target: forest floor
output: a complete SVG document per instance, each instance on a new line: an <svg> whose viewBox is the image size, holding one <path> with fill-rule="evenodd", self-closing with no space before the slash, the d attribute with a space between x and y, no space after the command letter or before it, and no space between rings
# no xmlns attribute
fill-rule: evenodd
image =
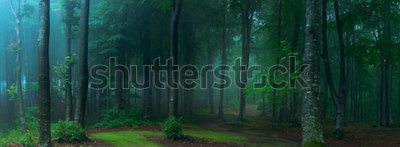
<svg viewBox="0 0 400 147"><path fill-rule="evenodd" d="M245 123L240 124L236 123L236 111L231 114L226 114L223 120L217 118L217 115L205 114L199 114L192 120L184 123L184 133L195 138L195 141L171 141L165 138L160 127L144 127L132 128L110 129L99 129L87 130L91 141L79 144L86 146L169 146L173 147L178 146L234 146L301 146L301 129L292 125L291 123L273 123L260 116L255 105L247 105L247 119ZM325 140L328 146L379 146L400 146L400 128L375 128L370 125L360 124L348 124L345 130L346 138L340 141L332 139L327 135ZM333 123L324 123L324 128L325 134L331 134L333 129Z"/></svg>

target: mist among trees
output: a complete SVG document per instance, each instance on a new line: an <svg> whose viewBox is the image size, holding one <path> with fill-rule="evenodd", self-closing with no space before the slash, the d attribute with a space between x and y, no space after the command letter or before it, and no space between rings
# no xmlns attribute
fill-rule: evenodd
<svg viewBox="0 0 400 147"><path fill-rule="evenodd" d="M221 146L400 146L400 61L400 52L398 48L400 41L400 0L278 0L274 1L258 0L0 0L0 121L0 146Z"/></svg>

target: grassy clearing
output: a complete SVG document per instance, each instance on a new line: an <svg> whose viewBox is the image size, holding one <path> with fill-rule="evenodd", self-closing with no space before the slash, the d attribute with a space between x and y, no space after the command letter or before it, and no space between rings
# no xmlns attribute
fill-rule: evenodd
<svg viewBox="0 0 400 147"><path fill-rule="evenodd" d="M220 132L216 132L208 130L190 130L183 132L187 135L189 135L195 138L199 138L204 139L209 141L222 142L232 143L239 144L243 144L247 142L249 140L246 137L230 133Z"/></svg>
<svg viewBox="0 0 400 147"><path fill-rule="evenodd" d="M120 146L162 146L154 142L150 141L147 140L146 137L156 136L157 137L162 137L163 133L162 132L148 131L137 131L131 130L133 131L115 132L97 133L90 135L92 138L101 140L106 142L111 145Z"/></svg>

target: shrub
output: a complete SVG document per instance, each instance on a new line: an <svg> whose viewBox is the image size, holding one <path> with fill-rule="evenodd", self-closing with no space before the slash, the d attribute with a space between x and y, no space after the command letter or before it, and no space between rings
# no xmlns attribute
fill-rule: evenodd
<svg viewBox="0 0 400 147"><path fill-rule="evenodd" d="M143 120L141 111L139 109L135 109L128 111L120 110L113 108L114 109L110 109L103 112L103 120L100 122L94 125L95 128L119 128L129 126L136 126L134 125L139 123L138 122Z"/></svg>
<svg viewBox="0 0 400 147"><path fill-rule="evenodd" d="M25 147L34 147L35 145L34 141L34 137L32 133L31 133L28 129L26 133L22 135L22 137L19 142L19 143Z"/></svg>
<svg viewBox="0 0 400 147"><path fill-rule="evenodd" d="M75 122L69 121L61 121L57 123L52 125L52 136L57 139L58 142L74 142L87 140L86 133L86 131L77 124Z"/></svg>
<svg viewBox="0 0 400 147"><path fill-rule="evenodd" d="M182 119L178 119L174 117L173 118L169 118L163 122L161 124L162 129L164 133L165 133L167 138L173 140L180 140L184 138L185 137L183 133L183 129L180 122L181 120Z"/></svg>

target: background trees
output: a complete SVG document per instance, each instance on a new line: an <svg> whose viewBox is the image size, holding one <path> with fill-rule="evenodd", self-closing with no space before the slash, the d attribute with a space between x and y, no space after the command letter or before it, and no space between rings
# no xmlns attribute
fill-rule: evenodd
<svg viewBox="0 0 400 147"><path fill-rule="evenodd" d="M319 4L298 0L265 1L261 0L227 0L219 1L205 0L199 1L191 0L145 0L141 1L123 0L101 0L85 1L83 6L79 0L53 0L50 10L51 15L51 37L48 64L52 67L63 65L63 79L58 78L59 72L54 68L49 71L51 106L51 122L74 119L81 125L85 124L92 126L100 122L108 124L107 116L124 116L139 115L134 119L150 121L163 119L167 116L181 117L196 120L197 116L207 113L211 117L229 119L233 116L237 118L237 122L246 124L246 119L259 115L250 113L253 107L263 115L260 119L270 121L274 128L287 122L297 127L304 126L313 121L304 121L303 111L317 119L320 114L309 109L321 105L321 122L335 122L336 138L343 139L347 124L364 123L381 127L395 127L400 118L400 101L398 97L399 63L397 59L400 53L397 47L399 43L399 1L395 0L357 0L347 1L343 0L323 1ZM0 37L0 68L0 111L0 126L14 126L10 120L16 119L22 131L29 129L32 116L30 110L39 110L37 98L44 99L49 97L37 97L38 89L43 92L45 80L36 78L46 69L36 68L43 63L37 64L36 41L39 15L33 10L38 9L28 0L11 1L14 12L10 11L10 1L0 1L0 21L12 22L1 24ZM185 89L181 88L157 88L153 82L157 76L142 70L145 65L153 64L153 60L159 57L163 65L166 59L173 57L174 65L193 65L200 67L207 65L233 65L236 58L242 58L242 64L248 67L252 65L263 65L262 73L268 73L268 67L278 63L286 66L290 66L312 63L312 72L307 74L309 79L316 80L315 76L321 76L320 81L313 81L319 88L315 87L303 94L297 82L297 88L274 89L268 86L260 89L252 89L250 85L263 80L258 72L251 78L246 77L247 70L238 77L243 83L240 89L232 86L220 91L210 88L213 82L223 82L226 77L214 77L211 72L198 80L208 82L208 88ZM138 65L136 84L149 83L149 88L144 90L132 87L125 89L128 75L122 74L121 68L115 67L103 72L118 73L108 80L111 88L97 89L88 88L88 81L95 81L88 76L88 68L98 64L109 65L109 57L117 57L115 61L117 65ZM182 82L182 77L161 72L161 80L167 82ZM293 69L277 77L279 81L291 75L297 78L301 75ZM316 64L318 56L318 43L322 48L320 65ZM321 22L320 28L309 29L312 20L317 26L317 22ZM288 60L290 56L298 58L307 56L303 61ZM70 60L78 61L80 66L71 66ZM303 46L303 42L316 43L311 46ZM9 101L13 97L18 98L18 105L13 101ZM230 71L225 73L233 78L234 73ZM316 136L321 134L317 126ZM321 73L317 72L318 68L322 69ZM313 14L305 13L311 10ZM314 41L320 35L321 39ZM316 10L320 6L322 10Z"/></svg>

